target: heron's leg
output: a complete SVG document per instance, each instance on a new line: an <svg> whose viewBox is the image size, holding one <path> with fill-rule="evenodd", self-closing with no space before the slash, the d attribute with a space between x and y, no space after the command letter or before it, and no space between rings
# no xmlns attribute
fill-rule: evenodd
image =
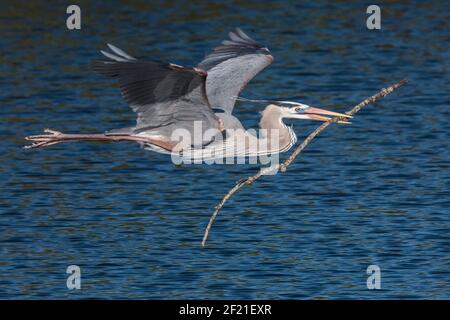
<svg viewBox="0 0 450 320"><path fill-rule="evenodd" d="M125 141L142 142L156 145L169 151L173 149L174 145L166 141L149 138L149 137L133 135L116 135L94 134L65 134L61 132L48 129L43 130L47 134L39 135L35 135L26 137L25 139L32 142L32 144L23 147L26 149L39 148L65 142L88 141L101 141L105 142L110 141L114 142L121 141Z"/></svg>

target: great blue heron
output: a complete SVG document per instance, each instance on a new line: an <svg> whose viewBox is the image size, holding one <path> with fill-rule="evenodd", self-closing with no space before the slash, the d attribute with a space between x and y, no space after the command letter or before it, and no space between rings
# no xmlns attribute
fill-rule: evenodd
<svg viewBox="0 0 450 320"><path fill-rule="evenodd" d="M193 158L219 158L232 156L239 157L255 156L278 153L289 150L296 141L296 135L292 129L283 123L283 118L306 119L328 121L332 118L322 116L327 115L341 118L338 122L345 123L350 116L313 107L301 103L288 101L270 101L262 113L260 128L265 130L259 136L246 131L239 120L233 114L233 108L240 93L250 80L273 61L270 51L237 28L235 32L229 32L229 39L224 41L210 53L193 69L170 63L164 64L136 59L115 46L108 44L110 52L100 51L108 60L93 61L93 69L101 74L118 80L123 97L137 115L137 124L132 127L112 130L102 134L67 134L47 129L45 134L26 137L34 143L26 148L42 147L64 142L86 140L111 141L135 141L156 152L175 153ZM186 139L186 134L192 138Z"/></svg>

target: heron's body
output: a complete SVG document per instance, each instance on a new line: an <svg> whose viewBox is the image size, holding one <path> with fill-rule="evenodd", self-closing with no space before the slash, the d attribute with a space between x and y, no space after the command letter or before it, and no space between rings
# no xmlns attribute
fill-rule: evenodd
<svg viewBox="0 0 450 320"><path fill-rule="evenodd" d="M145 148L152 151L168 154L171 153L179 153L180 156L191 160L205 160L220 159L234 157L245 157L269 155L289 150L297 140L295 133L292 128L287 126L282 119L283 115L280 110L276 105L268 105L262 113L259 136L255 130L246 130L238 119L232 116L230 117L223 113L217 113L216 116L223 122L225 135L218 131L212 142L203 146L202 148L197 148L189 144L185 145L176 141L171 141L170 136L163 136L156 130L138 133L139 136L146 137L156 140L166 142L173 146L170 150L150 143L142 143ZM118 132L112 132L113 136Z"/></svg>
<svg viewBox="0 0 450 320"><path fill-rule="evenodd" d="M149 61L145 62L136 59L115 46L108 44L110 52L100 51L109 59L95 61L92 68L99 73L118 80L123 97L137 115L136 126L111 130L103 134L66 135L53 131L48 132L52 134L27 137L35 143L30 147L40 147L67 141L90 140L113 141L133 141L141 143L146 149L158 152L175 154L195 160L205 160L234 157L248 157L274 154L289 150L296 141L296 135L292 129L284 124L283 118L310 119L325 121L331 119L318 115L323 114L346 117L345 115L310 107L301 103L276 101L267 105L262 114L259 134L245 130L238 118L233 115L234 106L241 91L252 78L272 62L273 58L268 49L259 44L239 29L229 33L229 40L225 40L209 54L193 69L170 63L166 64Z"/></svg>

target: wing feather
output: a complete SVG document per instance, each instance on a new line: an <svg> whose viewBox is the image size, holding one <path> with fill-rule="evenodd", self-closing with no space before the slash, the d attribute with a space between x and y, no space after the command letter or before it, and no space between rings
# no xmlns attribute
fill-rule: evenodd
<svg viewBox="0 0 450 320"><path fill-rule="evenodd" d="M241 29L237 28L235 32L229 32L229 39L222 41L221 45L214 48L212 53L208 54L198 66L198 67L207 71L208 73L206 80L206 93L209 101L212 107L221 109L231 114L235 104L236 98L251 79L272 62L273 58L267 48L261 45L244 33Z"/></svg>
<svg viewBox="0 0 450 320"><path fill-rule="evenodd" d="M119 48L113 45L108 43L107 45L110 49L112 51L116 54L126 59L131 60L135 60L137 59L129 55L125 52Z"/></svg>
<svg viewBox="0 0 450 320"><path fill-rule="evenodd" d="M129 55L122 50L112 45L107 45L112 52L100 51L110 60L97 60L93 62L92 66L95 71L105 76L117 79L123 96L130 106L138 115L135 132L140 132L152 129L158 128L163 135L170 136L173 130L184 128L193 131L195 121L201 121L204 130L211 128L218 128L219 124L206 97L205 84L207 73L203 70L195 68L188 68L174 64L166 64L150 61L141 61Z"/></svg>
<svg viewBox="0 0 450 320"><path fill-rule="evenodd" d="M126 58L122 58L114 54L101 50L100 52L106 57L112 60L122 62L127 62L128 60Z"/></svg>

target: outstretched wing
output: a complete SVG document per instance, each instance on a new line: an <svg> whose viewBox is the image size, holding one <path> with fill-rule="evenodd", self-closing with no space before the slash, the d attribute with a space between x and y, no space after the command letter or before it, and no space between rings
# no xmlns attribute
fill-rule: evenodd
<svg viewBox="0 0 450 320"><path fill-rule="evenodd" d="M212 107L222 109L227 113L232 113L236 98L250 80L263 69L273 62L273 58L269 50L261 45L244 33L241 29L237 28L235 32L229 32L229 40L224 40L221 45L213 49L212 53L208 54L198 66L200 68L207 71L206 86L206 93L209 101Z"/></svg>
<svg viewBox="0 0 450 320"><path fill-rule="evenodd" d="M138 115L135 132L140 132L157 128L170 136L170 131L176 128L182 128L193 131L193 121L202 121L203 130L218 127L218 121L213 112L206 96L205 88L206 72L196 68L187 68L178 65L139 61L113 45L108 44L111 52L100 51L110 60L98 60L93 62L93 69L101 74L118 80L123 97Z"/></svg>

